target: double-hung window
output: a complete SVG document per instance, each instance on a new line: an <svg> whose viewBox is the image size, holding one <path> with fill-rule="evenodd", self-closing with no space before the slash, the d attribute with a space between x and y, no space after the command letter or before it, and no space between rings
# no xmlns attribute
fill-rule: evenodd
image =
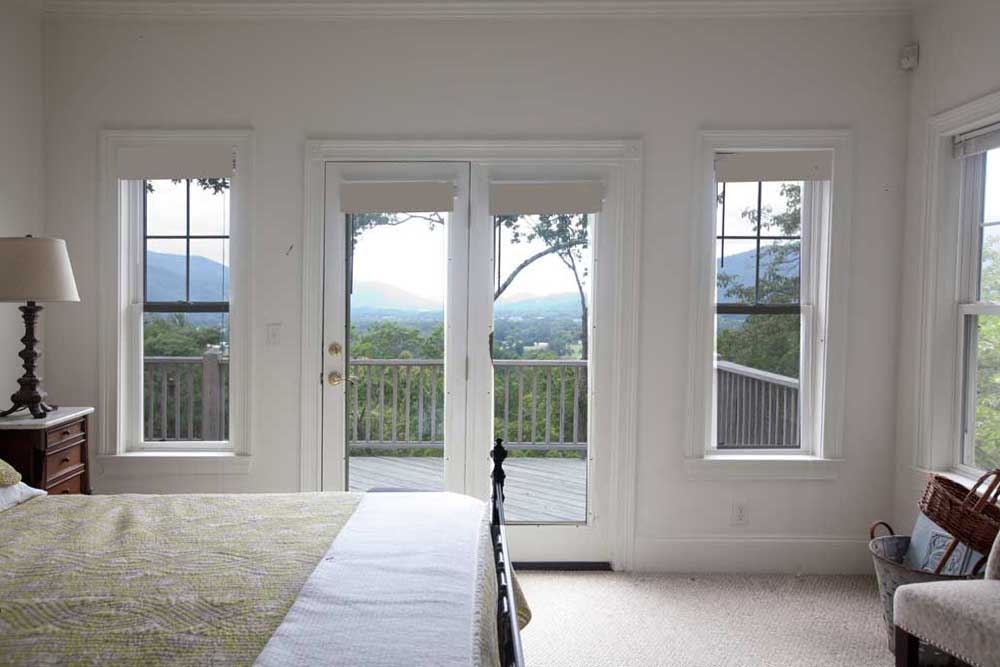
<svg viewBox="0 0 1000 667"><path fill-rule="evenodd" d="M956 137L955 151L962 164L961 228L962 232L958 315L961 346L962 380L960 427L960 463L974 469L991 469L1000 466L1000 125Z"/></svg>
<svg viewBox="0 0 1000 667"><path fill-rule="evenodd" d="M834 161L847 172L849 139L845 133L805 132L797 133L703 133L704 179L698 198L694 253L697 297L692 305L690 420L688 455L691 459L742 461L757 454L764 460L788 459L836 459L840 457L843 369L841 322L847 286L830 267L846 258L850 194L842 180L834 187ZM802 469L804 474L821 474L818 468ZM731 468L737 474L748 473L746 468Z"/></svg>
<svg viewBox="0 0 1000 667"><path fill-rule="evenodd" d="M126 455L133 452L169 454L170 465L183 465L177 454L188 452L194 473L211 465L209 454L249 455L250 350L249 313L250 234L249 203L251 133L244 131L181 131L173 132L111 131L103 134L104 149L102 299L102 432L99 451L106 455ZM149 455L134 460L149 461Z"/></svg>

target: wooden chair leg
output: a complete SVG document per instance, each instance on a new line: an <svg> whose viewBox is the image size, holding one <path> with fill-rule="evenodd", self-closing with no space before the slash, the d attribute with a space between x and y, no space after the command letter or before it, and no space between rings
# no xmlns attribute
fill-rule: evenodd
<svg viewBox="0 0 1000 667"><path fill-rule="evenodd" d="M919 638L909 633L899 626L895 626L895 647L896 667L918 667L919 663Z"/></svg>

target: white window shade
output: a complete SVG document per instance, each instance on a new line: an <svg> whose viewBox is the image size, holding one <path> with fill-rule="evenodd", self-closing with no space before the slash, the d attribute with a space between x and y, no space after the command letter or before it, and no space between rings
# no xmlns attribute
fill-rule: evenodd
<svg viewBox="0 0 1000 667"><path fill-rule="evenodd" d="M598 212L603 208L604 186L600 181L564 181L560 182L491 182L490 205L491 215L513 214L577 214Z"/></svg>
<svg viewBox="0 0 1000 667"><path fill-rule="evenodd" d="M981 154L1000 147L1000 122L989 126L955 136L954 154L957 159Z"/></svg>
<svg viewBox="0 0 1000 667"><path fill-rule="evenodd" d="M232 176L234 170L236 153L234 147L219 142L214 143L165 143L161 145L123 146L117 150L115 165L116 176L121 179L147 180L193 178L224 178Z"/></svg>
<svg viewBox="0 0 1000 667"><path fill-rule="evenodd" d="M412 212L450 212L454 209L455 186L452 182L440 181L345 181L340 184L340 210L345 213L389 213Z"/></svg>
<svg viewBox="0 0 1000 667"><path fill-rule="evenodd" d="M832 151L802 151L753 151L738 153L717 153L715 158L716 181L723 182L792 181L823 181L832 179Z"/></svg>

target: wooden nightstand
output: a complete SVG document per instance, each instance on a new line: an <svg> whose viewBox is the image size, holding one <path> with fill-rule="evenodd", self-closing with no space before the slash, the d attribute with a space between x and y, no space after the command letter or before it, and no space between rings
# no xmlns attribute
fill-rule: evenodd
<svg viewBox="0 0 1000 667"><path fill-rule="evenodd" d="M48 414L42 419L36 419L24 413L0 419L0 457L20 472L26 484L48 491L51 495L90 493L88 463L89 415L95 411L92 407L62 407Z"/></svg>

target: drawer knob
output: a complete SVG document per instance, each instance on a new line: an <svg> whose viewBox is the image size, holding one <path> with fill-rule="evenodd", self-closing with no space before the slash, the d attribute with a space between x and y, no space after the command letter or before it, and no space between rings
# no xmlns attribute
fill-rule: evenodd
<svg viewBox="0 0 1000 667"><path fill-rule="evenodd" d="M70 458L68 457L64 457L61 461L60 463L63 464L67 464L70 462Z"/></svg>
<svg viewBox="0 0 1000 667"><path fill-rule="evenodd" d="M60 494L70 494L70 490L66 489L65 489L61 491Z"/></svg>
<svg viewBox="0 0 1000 667"><path fill-rule="evenodd" d="M63 436L67 436L71 434L71 431L67 429L68 430L63 430L62 433Z"/></svg>

